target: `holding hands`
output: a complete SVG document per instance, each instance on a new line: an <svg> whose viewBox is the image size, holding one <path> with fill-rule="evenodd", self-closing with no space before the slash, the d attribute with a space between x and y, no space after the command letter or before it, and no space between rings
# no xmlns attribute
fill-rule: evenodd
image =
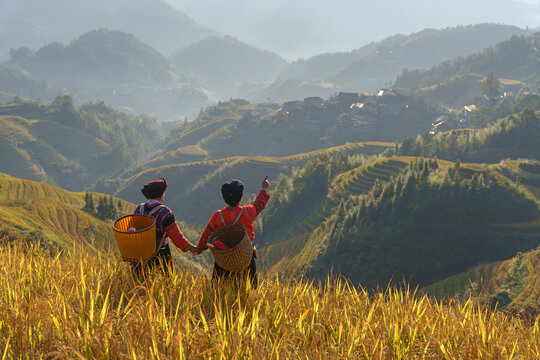
<svg viewBox="0 0 540 360"><path fill-rule="evenodd" d="M188 247L187 251L191 252L194 255L199 255L201 254L203 250L198 247L191 244Z"/></svg>

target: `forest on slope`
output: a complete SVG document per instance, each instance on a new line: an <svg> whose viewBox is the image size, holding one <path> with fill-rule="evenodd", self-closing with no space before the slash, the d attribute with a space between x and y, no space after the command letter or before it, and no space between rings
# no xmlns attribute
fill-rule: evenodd
<svg viewBox="0 0 540 360"><path fill-rule="evenodd" d="M154 151L155 142L159 135L152 121L144 116L130 117L102 103L91 103L76 108L70 96L59 96L49 105L44 105L37 102L25 102L20 99L11 104L0 106L0 150L2 154L2 171L14 176L34 180L44 181L70 189L82 189L94 184L99 179L107 178L144 158Z"/></svg>

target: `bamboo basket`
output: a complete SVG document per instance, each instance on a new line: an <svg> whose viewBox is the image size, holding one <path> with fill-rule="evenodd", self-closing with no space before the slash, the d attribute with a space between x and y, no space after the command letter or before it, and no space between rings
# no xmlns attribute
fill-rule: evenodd
<svg viewBox="0 0 540 360"><path fill-rule="evenodd" d="M253 254L253 246L251 240L248 235L245 226L241 224L236 223L220 227L210 234L208 241L210 249L217 264L222 268L231 272L240 272L245 270L249 267ZM214 248L212 244L218 240L222 242L230 248L226 250L219 250Z"/></svg>
<svg viewBox="0 0 540 360"><path fill-rule="evenodd" d="M123 260L128 261L137 262L142 260L146 261L152 258L156 252L156 220L150 215L130 214L119 218L113 223L113 229L119 250L122 256ZM134 228L137 230L133 232L128 231L129 228Z"/></svg>

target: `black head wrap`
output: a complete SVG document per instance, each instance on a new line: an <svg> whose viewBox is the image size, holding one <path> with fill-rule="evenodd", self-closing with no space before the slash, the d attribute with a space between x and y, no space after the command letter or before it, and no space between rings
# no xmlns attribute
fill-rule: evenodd
<svg viewBox="0 0 540 360"><path fill-rule="evenodd" d="M159 198L165 191L168 185L166 180L163 178L151 181L144 185L144 186L141 190L142 194L148 199L150 199Z"/></svg>
<svg viewBox="0 0 540 360"><path fill-rule="evenodd" d="M242 199L244 187L243 183L237 179L232 179L222 185L221 190L223 197L224 201L230 206L236 206L240 201Z"/></svg>

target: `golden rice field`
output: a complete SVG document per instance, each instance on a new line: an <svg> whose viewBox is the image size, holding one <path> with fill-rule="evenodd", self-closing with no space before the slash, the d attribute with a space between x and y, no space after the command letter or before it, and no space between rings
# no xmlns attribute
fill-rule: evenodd
<svg viewBox="0 0 540 360"><path fill-rule="evenodd" d="M538 359L540 355L540 318L525 320L475 304L471 301L443 303L413 291L392 289L371 294L352 287L337 279L318 285L300 281L264 280L256 291L242 286L239 291L222 283L217 293L204 276L173 272L167 276L153 272L143 283L134 282L126 266L106 254L88 254L76 251L55 256L45 253L36 247L26 248L19 244L0 247L0 348L1 359L57 358L62 359L134 359L138 358L165 359L471 359Z"/></svg>

